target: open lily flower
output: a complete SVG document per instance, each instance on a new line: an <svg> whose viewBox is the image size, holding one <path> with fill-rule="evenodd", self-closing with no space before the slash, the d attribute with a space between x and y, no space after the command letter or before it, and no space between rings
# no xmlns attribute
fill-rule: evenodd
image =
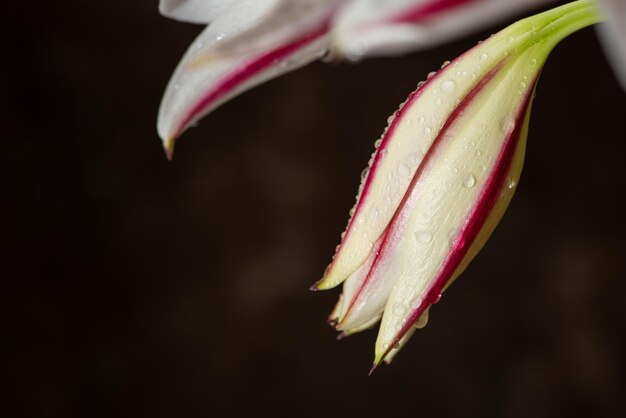
<svg viewBox="0 0 626 418"><path fill-rule="evenodd" d="M171 159L176 138L205 115L229 99L261 83L302 66L323 56L330 50L352 59L382 53L402 53L438 43L489 22L495 17L511 13L546 0L160 0L159 10L166 16L195 23L209 24L189 48L170 79L160 107L157 128L167 154Z"/></svg>
<svg viewBox="0 0 626 418"><path fill-rule="evenodd" d="M335 21L333 26L333 43L339 54L353 60L358 60L365 56L396 55L442 43L483 25L487 22L492 22L524 9L546 3L551 0L525 0L519 1L495 0L362 0L347 4Z"/></svg>
<svg viewBox="0 0 626 418"><path fill-rule="evenodd" d="M597 22L600 18L594 4L586 0L581 0L517 22L488 39L434 73L413 93L395 114L377 146L368 174L364 177L354 211L341 244L324 277L314 288L327 289L345 281L343 293L329 320L346 335L367 328L382 318L375 351L375 366L394 355L410 336L414 329L425 325L428 309L441 298L442 292L464 269L486 242L510 202L521 172L533 93L543 64L556 44L574 31Z"/></svg>
<svg viewBox="0 0 626 418"><path fill-rule="evenodd" d="M185 54L171 78L160 106L157 129L169 159L172 155L175 139L186 129L211 110L240 93L265 81L306 64L318 58L326 51L328 43L328 24L333 7L338 0L325 2L325 8L317 8L312 12L314 1L305 0L302 8L289 8L291 2L276 0L232 0L219 7L216 0L187 0L173 1L161 1L161 11L179 19L211 23L198 37ZM283 24L286 18L291 18L292 24ZM274 26L280 28L278 32L270 30Z"/></svg>

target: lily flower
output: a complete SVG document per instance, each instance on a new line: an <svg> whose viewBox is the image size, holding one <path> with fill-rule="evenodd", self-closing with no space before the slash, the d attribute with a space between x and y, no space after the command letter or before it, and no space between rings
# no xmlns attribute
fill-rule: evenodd
<svg viewBox="0 0 626 418"><path fill-rule="evenodd" d="M382 320L376 345L374 366L392 359L415 331L426 324L429 310L484 245L510 202L521 172L531 101L543 63L555 45L572 32L600 21L596 1L609 22L600 33L626 89L626 2L618 0L579 0L511 25L432 74L393 115L366 170L348 226L331 264L314 290L329 289L343 283L343 293L329 319L343 337L370 327ZM400 54L437 44L505 15L547 0L160 0L160 12L175 19L208 25L186 52L170 80L159 110L157 126L168 158L172 157L175 140L210 111L250 88L329 54L355 60L374 55Z"/></svg>
<svg viewBox="0 0 626 418"><path fill-rule="evenodd" d="M187 50L171 78L161 103L158 118L157 129L168 158L172 157L175 141L186 129L195 124L205 115L233 97L259 84L301 67L330 53L353 60L372 55L404 53L439 43L491 22L494 18L517 12L523 7L530 7L549 0L160 0L159 9L163 15L179 20L208 25Z"/></svg>
<svg viewBox="0 0 626 418"><path fill-rule="evenodd" d="M443 292L463 271L489 238L511 200L521 173L533 95L543 65L553 48L568 35L601 20L595 4L588 0L580 0L522 20L497 33L429 76L390 119L390 123L379 141L361 185L348 227L332 262L314 289L327 289L344 282L343 293L329 320L344 336L365 329L381 320L375 351L374 368L384 360L389 361L417 328L425 325L430 307L439 301Z"/></svg>

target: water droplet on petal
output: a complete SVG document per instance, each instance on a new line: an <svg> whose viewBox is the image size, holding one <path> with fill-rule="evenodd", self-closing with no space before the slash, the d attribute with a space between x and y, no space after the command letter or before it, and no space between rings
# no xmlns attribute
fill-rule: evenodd
<svg viewBox="0 0 626 418"><path fill-rule="evenodd" d="M475 156L479 157L480 155L481 157L482 153L480 150L476 150L475 152Z"/></svg>
<svg viewBox="0 0 626 418"><path fill-rule="evenodd" d="M510 179L508 184L508 188L511 189L515 188L517 184L515 180L511 179Z"/></svg>
<svg viewBox="0 0 626 418"><path fill-rule="evenodd" d="M473 174L469 174L465 179L463 183L463 186L466 188L472 188L476 183L476 179L474 175Z"/></svg>
<svg viewBox="0 0 626 418"><path fill-rule="evenodd" d="M430 311L426 310L420 316L414 324L414 327L418 329L422 329L423 328L427 325L429 316L429 312Z"/></svg>
<svg viewBox="0 0 626 418"><path fill-rule="evenodd" d="M431 232L429 231L419 231L415 233L415 238L418 243L425 244L431 242L433 237Z"/></svg>
<svg viewBox="0 0 626 418"><path fill-rule="evenodd" d="M392 314L399 317L404 315L406 311L406 306L400 302L396 302L392 307Z"/></svg>
<svg viewBox="0 0 626 418"><path fill-rule="evenodd" d="M479 60L485 60L488 56L488 54L486 53L482 53L479 58L481 59Z"/></svg>
<svg viewBox="0 0 626 418"><path fill-rule="evenodd" d="M442 93L448 94L452 92L455 88L456 86L456 82L452 80L445 80L447 81L442 82L440 86L440 89Z"/></svg>
<svg viewBox="0 0 626 418"><path fill-rule="evenodd" d="M403 177L406 177L410 175L411 171L409 167L405 164L404 163L400 163L398 166L398 174Z"/></svg>

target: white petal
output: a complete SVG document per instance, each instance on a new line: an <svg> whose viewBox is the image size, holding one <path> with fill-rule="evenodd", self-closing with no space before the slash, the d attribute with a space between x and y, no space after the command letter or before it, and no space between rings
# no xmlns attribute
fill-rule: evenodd
<svg viewBox="0 0 626 418"><path fill-rule="evenodd" d="M207 24L223 14L236 0L160 0L159 5L159 12L163 15L172 19L194 23L200 23Z"/></svg>
<svg viewBox="0 0 626 418"><path fill-rule="evenodd" d="M254 27L242 34L216 46L212 52L216 56L243 53L266 48L289 39L294 39L299 37L304 33L316 30L320 27L329 24L334 13L345 0L275 0L272 10L265 18Z"/></svg>
<svg viewBox="0 0 626 418"><path fill-rule="evenodd" d="M336 19L333 31L333 43L340 54L354 60L367 56L396 55L439 44L469 32L494 23L499 19L551 0L359 0L349 4L341 11Z"/></svg>
<svg viewBox="0 0 626 418"><path fill-rule="evenodd" d="M604 42L605 49L607 50L607 54L613 65L617 75L622 84L623 88L626 89L626 1L622 0L598 0L601 10L608 20L607 24L597 26L599 34Z"/></svg>
<svg viewBox="0 0 626 418"><path fill-rule="evenodd" d="M325 30L304 34L298 39L290 39L267 49L206 61L206 54L218 44L240 35L264 19L272 10L276 2L268 0L245 0L237 3L205 29L187 51L171 78L161 103L157 124L157 128L167 151L171 152L175 138L210 111L231 98L265 81L300 67L314 60L322 55L327 45L327 38Z"/></svg>

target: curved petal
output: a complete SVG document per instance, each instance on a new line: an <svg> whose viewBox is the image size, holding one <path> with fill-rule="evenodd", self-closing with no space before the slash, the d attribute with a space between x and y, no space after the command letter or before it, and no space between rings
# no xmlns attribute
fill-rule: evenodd
<svg viewBox="0 0 626 418"><path fill-rule="evenodd" d="M165 16L177 20L193 23L198 23L207 24L226 12L226 10L238 0L160 0L159 5L159 12Z"/></svg>
<svg viewBox="0 0 626 418"><path fill-rule="evenodd" d="M349 4L341 11L335 21L332 37L334 46L339 54L353 60L357 60L367 56L396 55L442 43L452 38L493 23L498 19L511 15L525 8L533 7L551 0L368 0L360 0Z"/></svg>
<svg viewBox="0 0 626 418"><path fill-rule="evenodd" d="M203 31L190 47L179 64L170 80L160 106L157 125L158 132L163 141L167 154L171 157L175 139L186 129L212 110L231 98L265 81L298 68L318 58L325 52L327 45L327 26L318 27L315 31L301 33L299 38L290 38L265 49L216 59L207 59L206 54L219 44L244 33L259 22L269 13L276 2L267 0L249 0L238 2Z"/></svg>
<svg viewBox="0 0 626 418"><path fill-rule="evenodd" d="M607 24L597 26L597 30L603 41L607 54L613 65L617 76L621 82L624 89L626 89L626 1L620 0L598 0L601 9L607 20Z"/></svg>
<svg viewBox="0 0 626 418"><path fill-rule="evenodd" d="M288 39L296 39L304 33L314 31L323 25L327 25L335 12L345 0L276 0L271 12L260 22L254 27L247 31L220 44L216 45L210 53L212 58L216 58L258 50L264 49L283 42Z"/></svg>

